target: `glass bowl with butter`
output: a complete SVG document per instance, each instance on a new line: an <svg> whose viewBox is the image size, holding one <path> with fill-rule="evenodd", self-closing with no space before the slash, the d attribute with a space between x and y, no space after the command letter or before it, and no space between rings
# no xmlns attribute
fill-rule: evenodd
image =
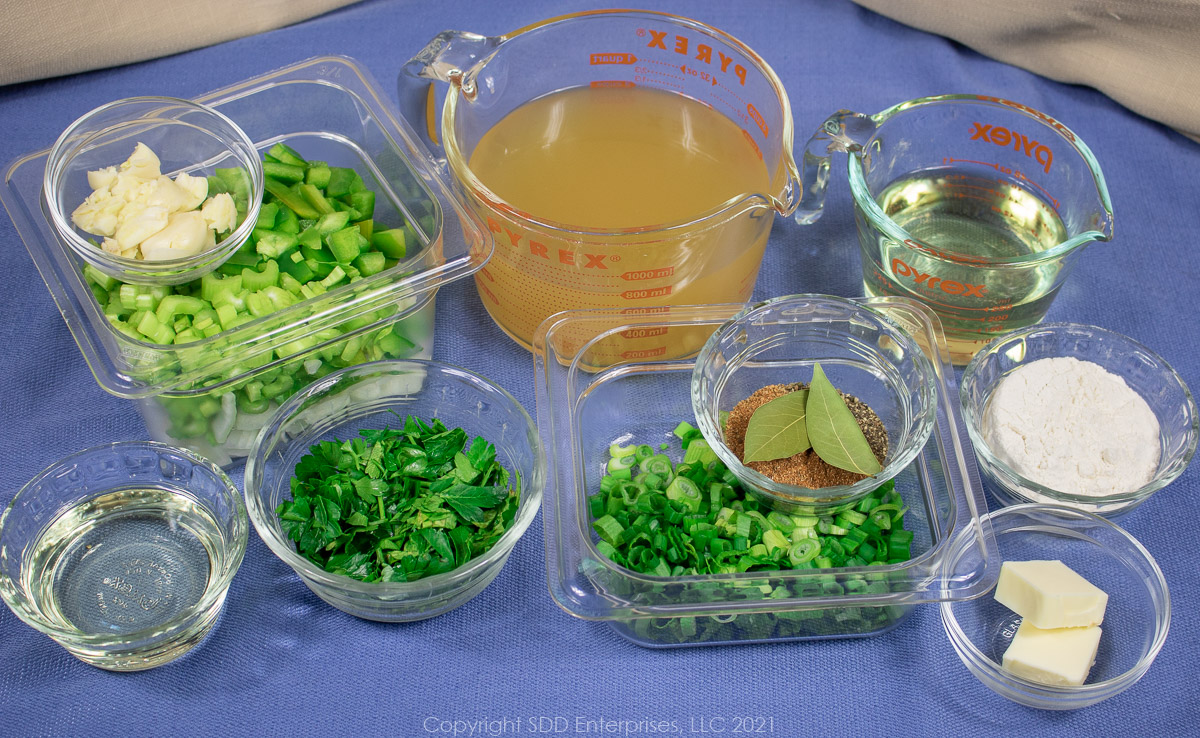
<svg viewBox="0 0 1200 738"><path fill-rule="evenodd" d="M1039 503L1064 505L1112 518L1127 513L1176 479L1189 464L1198 446L1198 407L1183 380L1163 358L1133 339L1099 327L1069 323L1051 323L1028 327L998 337L977 354L964 370L960 390L963 415L985 485L1002 504Z"/></svg>
<svg viewBox="0 0 1200 738"><path fill-rule="evenodd" d="M206 105L170 97L136 97L111 102L82 115L61 134L48 155L42 189L47 216L59 238L90 268L126 283L173 285L194 280L215 269L247 243L257 221L264 188L263 167L252 140L225 115Z"/></svg>
<svg viewBox="0 0 1200 738"><path fill-rule="evenodd" d="M1064 506L1021 504L1000 509L986 515L980 523L993 531L1002 563L1000 579L993 593L969 601L945 602L940 605L943 625L952 645L969 671L991 690L1021 705L1048 710L1070 710L1092 705L1126 690L1144 676L1166 640L1171 618L1170 598L1163 574L1150 553L1126 531L1100 516ZM971 544L974 532L966 529L954 542L944 565L947 576L979 564L979 550Z"/></svg>

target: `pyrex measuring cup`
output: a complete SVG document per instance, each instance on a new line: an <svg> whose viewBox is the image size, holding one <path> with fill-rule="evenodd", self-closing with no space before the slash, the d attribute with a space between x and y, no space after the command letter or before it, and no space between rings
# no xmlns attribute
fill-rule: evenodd
<svg viewBox="0 0 1200 738"><path fill-rule="evenodd" d="M635 313L659 311L672 304L744 302L752 291L775 212L790 216L797 198L790 106L779 78L759 56L733 37L696 21L655 12L608 10L565 15L496 38L455 31L444 31L406 65L399 78L401 110L413 120L427 119L430 139L436 139L432 79L448 83L440 130L447 167L497 241L493 256L475 280L482 301L499 327L527 348L540 321L565 309L616 307ZM565 93L602 99L606 111L628 104L631 115L644 115L654 122L619 140L613 158L639 151L630 161L652 156L655 145L644 131L661 122L686 118L680 136L700 135L698 121L733 131L728 149L698 151L702 155L761 169L761 190L738 191L727 198L682 209L679 217L666 222L625 222L618 225L569 222L505 199L477 169L477 146L507 115ZM567 200L607 198L614 213L630 206L624 194L645 186L652 173L635 169L601 176L607 162L590 162L596 183L576 191L559 193ZM613 361L671 355L698 348L703 337L664 330L629 336L614 348ZM554 104L528 124L539 136L529 148L542 148L569 136L595 136L569 106ZM635 200L677 197L670 183ZM659 105L651 114L638 107L649 95ZM723 178L686 184L716 189ZM565 187L557 181L539 183L550 189Z"/></svg>
<svg viewBox="0 0 1200 738"><path fill-rule="evenodd" d="M911 297L928 304L942 320L953 363L964 364L995 335L1040 322L1086 244L1112 238L1113 212L1102 172L1089 148L1062 123L1029 107L991 96L946 95L907 101L870 116L843 110L830 117L809 141L804 156L804 195L795 216L802 225L816 220L821 213L832 151L849 153L848 173L862 255L865 293Z"/></svg>

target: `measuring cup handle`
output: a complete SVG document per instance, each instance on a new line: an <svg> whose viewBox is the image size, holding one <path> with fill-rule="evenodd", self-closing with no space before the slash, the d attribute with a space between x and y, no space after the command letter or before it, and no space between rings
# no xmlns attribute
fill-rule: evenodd
<svg viewBox="0 0 1200 738"><path fill-rule="evenodd" d="M482 58L490 53L503 41L503 37L488 37L474 33L449 30L440 33L403 66L397 80L399 111L420 133L426 143L443 164L445 153L439 142L435 81L463 87L465 93L470 92L463 86L469 70Z"/></svg>
<svg viewBox="0 0 1200 738"><path fill-rule="evenodd" d="M875 122L870 116L847 110L840 110L827 119L807 143L801 160L800 200L793 218L800 224L805 225L815 222L822 214L829 174L831 154L836 151L858 153L877 128Z"/></svg>

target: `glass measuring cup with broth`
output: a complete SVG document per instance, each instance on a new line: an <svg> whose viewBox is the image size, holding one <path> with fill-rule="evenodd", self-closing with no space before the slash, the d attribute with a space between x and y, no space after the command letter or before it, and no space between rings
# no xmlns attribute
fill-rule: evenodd
<svg viewBox="0 0 1200 738"><path fill-rule="evenodd" d="M498 326L527 348L541 320L565 309L617 308L634 313L654 312L675 304L744 302L752 292L775 213L791 214L798 196L790 106L778 77L758 55L729 35L695 21L659 13L635 11L594 11L554 18L496 38L451 31L443 33L406 65L399 82L402 110L432 112L427 79L449 83L439 134L448 166L497 243L492 257L475 279L482 302ZM676 356L698 349L703 339L688 331L665 329L627 336L612 345L611 361Z"/></svg>

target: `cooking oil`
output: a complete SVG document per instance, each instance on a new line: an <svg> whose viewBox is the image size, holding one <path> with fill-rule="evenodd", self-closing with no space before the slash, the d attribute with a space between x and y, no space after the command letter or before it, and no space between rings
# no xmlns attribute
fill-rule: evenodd
<svg viewBox="0 0 1200 738"><path fill-rule="evenodd" d="M498 325L527 348L541 320L564 309L620 307L638 312L673 304L743 302L752 292L773 220L770 174L750 133L713 107L684 96L646 86L592 87L563 89L522 104L486 131L471 154L468 165L478 180L512 207L498 206L491 198L477 197L474 203L496 239L493 257L475 278L484 305ZM665 334L651 339L627 341L622 351L675 352ZM719 217L707 217L731 204L737 204Z"/></svg>
<svg viewBox="0 0 1200 738"><path fill-rule="evenodd" d="M163 488L141 487L114 491L82 502L63 513L37 537L21 574L34 606L49 620L86 635L121 635L160 626L200 602L207 588L220 541L220 530L210 514L187 495Z"/></svg>
<svg viewBox="0 0 1200 738"><path fill-rule="evenodd" d="M953 362L964 363L995 335L1036 323L1043 318L1065 277L1062 258L1036 259L1036 255L1060 245L1067 237L1067 228L1047 201L1019 182L982 177L960 170L939 169L900 179L886 187L876 199L885 214L912 237L908 243L898 242L872 227L859 212L857 216L863 250L864 287L868 296L893 295L917 299L932 308L941 320ZM993 260L1015 258L1019 263L995 264Z"/></svg>

